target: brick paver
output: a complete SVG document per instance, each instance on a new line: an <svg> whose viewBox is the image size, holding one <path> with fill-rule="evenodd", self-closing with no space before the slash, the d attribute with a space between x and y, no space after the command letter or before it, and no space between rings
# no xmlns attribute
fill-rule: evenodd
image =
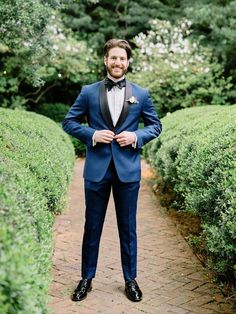
<svg viewBox="0 0 236 314"><path fill-rule="evenodd" d="M102 237L96 278L93 281L93 290L88 295L87 299L78 303L70 301L70 297L80 278L80 267L81 249L84 220L84 208L83 181L82 176L83 160L77 160L75 168L75 175L69 191L69 208L61 215L56 218L55 227L55 250L53 258L53 280L50 291L50 299L49 308L56 314L70 314L74 313L89 314L97 313L108 314L124 313L131 314L145 313L154 314L162 314L175 313L179 314L194 313L200 314L229 313L234 313L230 306L226 303L218 289L210 282L204 269L172 222L162 211L156 197L152 192L146 181L149 168L147 164L143 163L143 177L140 191L137 222L138 226L138 282L144 294L143 301L136 303L129 301L124 294L124 285L120 261L119 242L113 200L110 201L107 213Z"/></svg>

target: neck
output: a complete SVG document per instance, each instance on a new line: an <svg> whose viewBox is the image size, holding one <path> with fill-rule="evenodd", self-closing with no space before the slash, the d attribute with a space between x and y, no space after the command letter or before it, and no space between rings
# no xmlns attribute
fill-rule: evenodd
<svg viewBox="0 0 236 314"><path fill-rule="evenodd" d="M117 82L125 78L125 75L123 75L123 76L119 78L115 78L113 77L108 73L107 72L107 77L112 80L112 81Z"/></svg>

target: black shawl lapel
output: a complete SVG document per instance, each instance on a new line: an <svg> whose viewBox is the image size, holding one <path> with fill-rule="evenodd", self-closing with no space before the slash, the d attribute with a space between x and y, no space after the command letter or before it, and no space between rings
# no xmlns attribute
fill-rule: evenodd
<svg viewBox="0 0 236 314"><path fill-rule="evenodd" d="M128 99L131 98L132 94L132 87L129 81L126 80L126 83L125 94L123 108L121 112L120 116L117 122L115 127L116 129L120 127L123 123L127 117L129 112L130 106Z"/></svg>
<svg viewBox="0 0 236 314"><path fill-rule="evenodd" d="M114 130L114 127L110 112L108 105L107 96L105 85L105 80L102 80L100 86L100 107L102 115L104 120L108 126L110 130Z"/></svg>

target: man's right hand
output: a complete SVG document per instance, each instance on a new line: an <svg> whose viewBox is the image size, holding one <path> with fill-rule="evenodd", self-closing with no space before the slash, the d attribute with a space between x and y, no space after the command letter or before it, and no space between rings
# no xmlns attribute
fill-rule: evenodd
<svg viewBox="0 0 236 314"><path fill-rule="evenodd" d="M114 140L115 133L109 130L96 130L94 134L93 139L95 143L108 143L112 142L113 138Z"/></svg>

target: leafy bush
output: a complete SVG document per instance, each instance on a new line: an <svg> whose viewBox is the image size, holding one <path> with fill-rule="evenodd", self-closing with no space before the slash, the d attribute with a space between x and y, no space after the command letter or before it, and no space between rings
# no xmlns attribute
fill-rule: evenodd
<svg viewBox="0 0 236 314"><path fill-rule="evenodd" d="M57 122L62 122L70 107L68 105L61 103L44 103L38 107L37 112L38 113L48 117L53 120Z"/></svg>
<svg viewBox="0 0 236 314"><path fill-rule="evenodd" d="M19 314L48 313L46 308L48 287L50 279L50 273L52 249L52 229L54 213L60 212L65 203L65 193L71 176L74 158L73 147L67 135L53 121L34 113L4 109L0 109L0 227L0 313L5 314L15 313Z"/></svg>
<svg viewBox="0 0 236 314"><path fill-rule="evenodd" d="M212 106L184 109L176 112L167 116L162 120L164 131L161 137L146 146L145 155L152 164L162 176L165 185L173 188L175 195L175 206L179 209L183 209L194 212L199 214L202 218L209 257L209 266L215 270L221 279L227 278L235 282L236 274L236 223L235 219L236 215L236 166L235 162L236 150L236 105L232 106Z"/></svg>

